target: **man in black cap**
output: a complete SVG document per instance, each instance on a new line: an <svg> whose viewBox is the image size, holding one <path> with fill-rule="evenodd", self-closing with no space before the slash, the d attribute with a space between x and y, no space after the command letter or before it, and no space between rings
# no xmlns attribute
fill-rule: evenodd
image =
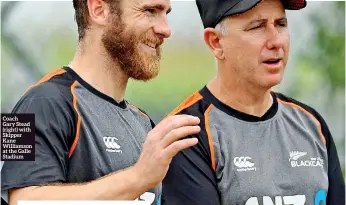
<svg viewBox="0 0 346 205"><path fill-rule="evenodd" d="M190 96L169 115L187 114L199 117L201 129L200 133L189 136L198 138L198 144L181 152L173 158L168 172L163 182L163 193L167 205L297 205L338 205L345 204L345 186L336 149L331 134L325 121L313 108L293 99L272 91L272 87L281 82L289 53L289 34L285 9L299 10L307 6L304 0L285 1L275 0L196 0L204 26L204 40L218 61L218 74L203 88Z"/></svg>

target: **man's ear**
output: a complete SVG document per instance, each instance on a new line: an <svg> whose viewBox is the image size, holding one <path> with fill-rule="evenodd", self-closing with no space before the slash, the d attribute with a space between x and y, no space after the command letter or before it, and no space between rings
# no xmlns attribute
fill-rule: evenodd
<svg viewBox="0 0 346 205"><path fill-rule="evenodd" d="M216 58L220 60L223 60L224 58L224 54L222 46L220 43L221 38L221 34L216 30L213 28L206 28L204 31L204 40L205 42L211 50Z"/></svg>
<svg viewBox="0 0 346 205"><path fill-rule="evenodd" d="M106 25L108 21L108 17L110 13L110 9L107 3L102 0L87 0L88 6L89 15L90 21L93 25L94 24L101 26L105 26Z"/></svg>

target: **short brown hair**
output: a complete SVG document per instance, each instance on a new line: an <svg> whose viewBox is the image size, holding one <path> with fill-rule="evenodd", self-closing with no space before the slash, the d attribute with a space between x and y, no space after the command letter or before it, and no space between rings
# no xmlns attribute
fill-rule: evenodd
<svg viewBox="0 0 346 205"><path fill-rule="evenodd" d="M87 30L89 24L88 20L89 14L87 0L73 0L73 6L75 10L75 18L77 25L78 29L79 41L83 39L85 35L85 31ZM121 11L120 4L121 0L103 0L107 3L110 4L111 13L118 15L120 18L121 14L122 10Z"/></svg>

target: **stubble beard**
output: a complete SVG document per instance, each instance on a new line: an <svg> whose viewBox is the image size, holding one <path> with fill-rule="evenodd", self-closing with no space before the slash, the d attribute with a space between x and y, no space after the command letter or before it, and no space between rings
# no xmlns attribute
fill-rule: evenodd
<svg viewBox="0 0 346 205"><path fill-rule="evenodd" d="M154 78L158 75L160 69L161 51L160 46L156 46L156 52L150 53L144 50L145 43L151 42L160 45L163 43L163 39L158 37L154 37L147 32L138 37L135 35L135 31L133 30L126 29L126 25L120 17L115 14L108 28L104 33L102 37L102 42L107 52L113 61L118 63L121 70L127 74L129 78L137 80L147 81Z"/></svg>

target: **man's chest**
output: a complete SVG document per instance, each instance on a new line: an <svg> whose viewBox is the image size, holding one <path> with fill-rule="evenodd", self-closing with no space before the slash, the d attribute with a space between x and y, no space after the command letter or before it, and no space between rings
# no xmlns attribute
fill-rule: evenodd
<svg viewBox="0 0 346 205"><path fill-rule="evenodd" d="M115 171L121 170L131 166L136 162L140 154L147 134L151 128L149 120L144 119L144 116L136 115L129 110L120 110L110 106L111 107L99 107L92 109L85 107L80 112L81 118L81 122L78 128L78 142L71 158L70 159L70 165L68 174L70 179L80 181L94 179Z"/></svg>
<svg viewBox="0 0 346 205"><path fill-rule="evenodd" d="M213 131L213 135L216 163L216 174L218 182L218 186L223 204L262 205L284 205L288 204L299 205L306 205L310 204L314 205L315 200L319 200L324 191L322 190L328 190L328 171L327 153L324 144L320 142L319 136L314 136L314 132L302 127L286 127L279 123L268 124L264 125L258 124L247 129L238 125L221 130L215 126L211 129L219 129L218 132Z"/></svg>

